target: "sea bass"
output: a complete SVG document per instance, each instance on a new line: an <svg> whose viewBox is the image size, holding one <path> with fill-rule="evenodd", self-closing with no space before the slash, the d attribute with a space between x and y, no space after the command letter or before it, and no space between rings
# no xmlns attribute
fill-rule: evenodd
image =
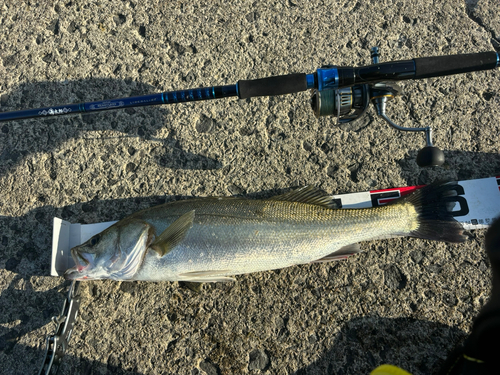
<svg viewBox="0 0 500 375"><path fill-rule="evenodd" d="M358 242L400 236L407 236L451 242L463 242L462 227L448 210L450 201L447 197L453 193L454 186L446 183L426 186L385 206L365 209L336 209L333 201L320 190L310 186L268 199L248 199L235 197L190 199L163 204L137 212L120 221L70 251L76 265L65 272L66 279L88 280L95 279L203 282L231 281L233 275L277 269L305 263L330 261L344 258L360 251Z"/></svg>

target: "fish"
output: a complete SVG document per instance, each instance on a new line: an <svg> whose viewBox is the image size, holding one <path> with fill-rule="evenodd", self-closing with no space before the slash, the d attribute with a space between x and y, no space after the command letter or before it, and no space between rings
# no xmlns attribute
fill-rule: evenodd
<svg viewBox="0 0 500 375"><path fill-rule="evenodd" d="M194 283L233 281L235 275L279 269L296 265L341 260L361 251L359 242L393 237L406 236L456 243L464 241L463 229L450 212L450 196L457 194L453 183L439 183L426 186L383 206L361 209L339 209L332 198L313 186L307 186L267 199L249 199L242 197L209 197L189 199L166 203L139 211L119 221L82 244L71 249L71 254L76 265L66 270L64 277L71 280L86 280L109 279L121 281L174 281Z"/></svg>

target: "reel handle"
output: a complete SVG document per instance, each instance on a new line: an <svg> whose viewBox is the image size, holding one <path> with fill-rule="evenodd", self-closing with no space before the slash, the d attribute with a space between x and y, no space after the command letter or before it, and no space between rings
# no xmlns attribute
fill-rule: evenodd
<svg viewBox="0 0 500 375"><path fill-rule="evenodd" d="M432 140L432 131L431 127L417 127L413 128L400 126L394 123L386 114L386 102L391 99L390 91L377 89L379 90L372 90L372 95L376 94L372 101L377 111L377 115L384 119L389 125L396 129L401 131L420 132L425 132L426 138L426 146L418 152L416 162L421 167L441 166L444 162L445 158L443 151L433 145ZM376 95L379 94L385 94L386 95Z"/></svg>

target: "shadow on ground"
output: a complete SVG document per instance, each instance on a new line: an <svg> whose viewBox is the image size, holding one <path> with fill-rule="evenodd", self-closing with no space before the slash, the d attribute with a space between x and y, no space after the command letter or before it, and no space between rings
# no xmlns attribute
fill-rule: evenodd
<svg viewBox="0 0 500 375"><path fill-rule="evenodd" d="M419 149L408 151L408 157L398 161L403 176L409 186L414 185L428 184L439 179L445 179L461 181L464 180L485 178L500 175L500 153L487 153L451 150L443 150L445 157L445 162L441 167L420 168L416 163L417 154Z"/></svg>
<svg viewBox="0 0 500 375"><path fill-rule="evenodd" d="M367 317L353 319L345 324L337 336L331 349L321 355L319 359L292 374L295 375L327 375L368 374L379 365L386 363L396 365L414 374L437 374L449 352L466 338L466 334L459 329L438 323L406 318L391 319L387 318ZM128 369L123 368L118 359L111 354L106 363L68 355L63 358L59 373L87 375L96 374L109 374L140 375L136 368ZM45 348L38 349L10 343L8 334L3 334L0 342L2 351L15 361L24 360L22 366L14 366L19 370L11 374L37 374L44 358ZM12 368L12 365L4 363L5 368ZM168 369L155 369L160 373Z"/></svg>
<svg viewBox="0 0 500 375"><path fill-rule="evenodd" d="M368 374L376 367L383 364L390 364L398 366L414 374L436 374L444 362L448 353L459 343L465 339L466 333L459 329L438 323L408 318L398 318L394 319L374 317L355 318L345 324L336 338L334 345L316 361L294 373L295 375Z"/></svg>
<svg viewBox="0 0 500 375"><path fill-rule="evenodd" d="M120 364L113 360L111 355L108 363L104 363L76 357L72 355L65 355L59 367L58 374L67 374L90 375L98 374L129 375L140 375L143 374L135 369L125 370ZM16 348L8 353L16 358L12 358L13 362L19 362L23 365L13 367L11 364L3 362L3 370L7 370L10 372L4 372L14 375L38 374L45 355L45 348L38 349L24 346L16 345ZM54 365L53 370L58 368Z"/></svg>
<svg viewBox="0 0 500 375"><path fill-rule="evenodd" d="M211 158L185 151L175 137L175 133L171 128L168 136L164 139L158 139L154 137L157 131L167 126L165 118L170 110L167 106L147 106L109 111L78 114L65 116L47 117L4 122L0 124L0 175L13 168L30 155L38 153L50 153L60 148L61 144L72 138L80 138L90 131L113 131L123 134L119 138L135 137L161 144L163 150L154 155L155 160L161 167L179 169L221 169L221 163ZM110 99L158 93L158 89L146 84L128 80L103 79L105 78L66 82L44 82L24 84L14 91L1 96L1 112L29 109Z"/></svg>

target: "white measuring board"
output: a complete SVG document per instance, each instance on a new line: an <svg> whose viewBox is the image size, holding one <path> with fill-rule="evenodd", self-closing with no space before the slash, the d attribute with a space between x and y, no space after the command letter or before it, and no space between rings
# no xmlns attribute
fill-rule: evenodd
<svg viewBox="0 0 500 375"><path fill-rule="evenodd" d="M466 230L487 228L496 217L500 215L500 176L481 179L459 181L457 195L451 198L455 204L452 212L456 220L462 224ZM115 221L93 224L73 224L58 218L54 218L51 272L51 276L61 276L66 269L75 265L71 255L70 249L86 241L94 235L104 230L116 222ZM367 208L382 205L420 188L420 186L404 187L336 195L332 196L342 208Z"/></svg>

